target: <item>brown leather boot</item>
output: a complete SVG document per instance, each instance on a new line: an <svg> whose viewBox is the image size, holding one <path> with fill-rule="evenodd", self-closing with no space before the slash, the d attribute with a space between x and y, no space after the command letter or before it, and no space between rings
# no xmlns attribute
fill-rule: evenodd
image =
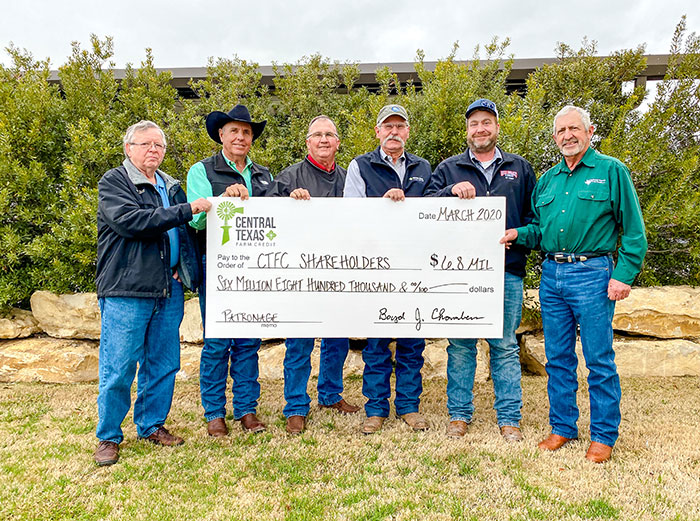
<svg viewBox="0 0 700 521"><path fill-rule="evenodd" d="M115 464L119 458L119 446L116 442L106 441L100 441L95 451L94 456L95 461L98 466L106 466Z"/></svg>
<svg viewBox="0 0 700 521"><path fill-rule="evenodd" d="M553 451L557 450L567 443L575 439L576 438L568 438L551 433L545 440L539 442L538 447L540 450Z"/></svg>
<svg viewBox="0 0 700 521"><path fill-rule="evenodd" d="M602 463L610 459L613 447L597 442L591 442L585 457L588 460L595 463Z"/></svg>
<svg viewBox="0 0 700 521"><path fill-rule="evenodd" d="M223 437L227 436L229 432L224 418L215 418L208 422L207 427L207 431L209 436L216 437Z"/></svg>
<svg viewBox="0 0 700 521"><path fill-rule="evenodd" d="M298 415L294 415L287 418L286 427L286 431L290 434L296 435L300 434L305 430L306 417Z"/></svg>
<svg viewBox="0 0 700 521"><path fill-rule="evenodd" d="M157 430L147 437L142 439L158 445L169 446L176 446L184 444L184 439L178 436L172 434L164 427L160 426Z"/></svg>
<svg viewBox="0 0 700 521"><path fill-rule="evenodd" d="M324 409L333 409L337 411L342 414L352 414L358 412L361 407L350 404L343 399L341 400L331 405L324 405L319 403L319 408Z"/></svg>
<svg viewBox="0 0 700 521"><path fill-rule="evenodd" d="M467 429L468 424L466 421L458 420L454 420L449 422L446 434L449 437L457 438L465 436Z"/></svg>
<svg viewBox="0 0 700 521"><path fill-rule="evenodd" d="M248 413L239 419L244 430L254 433L262 432L266 430L266 425L258 419L254 413Z"/></svg>

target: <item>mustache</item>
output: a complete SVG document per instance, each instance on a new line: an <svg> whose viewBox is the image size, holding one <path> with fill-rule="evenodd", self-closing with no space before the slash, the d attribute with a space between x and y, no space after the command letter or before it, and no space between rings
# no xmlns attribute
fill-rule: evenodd
<svg viewBox="0 0 700 521"><path fill-rule="evenodd" d="M389 141L393 140L397 141L403 146L405 146L405 141L398 136L394 135L390 135L383 141L382 145L386 145Z"/></svg>

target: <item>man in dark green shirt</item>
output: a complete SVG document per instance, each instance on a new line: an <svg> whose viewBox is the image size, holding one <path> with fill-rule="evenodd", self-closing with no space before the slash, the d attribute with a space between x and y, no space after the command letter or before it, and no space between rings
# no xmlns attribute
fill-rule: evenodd
<svg viewBox="0 0 700 521"><path fill-rule="evenodd" d="M540 294L547 363L551 434L538 445L541 450L556 450L578 436L576 393L578 386L576 373L577 359L575 348L577 325L580 331L583 353L589 372L588 378L591 415L591 443L586 455L588 460L598 463L608 460L618 436L621 389L614 358L612 321L615 301L628 297L631 284L640 270L647 246L644 224L638 198L628 169L618 160L600 153L589 146L595 129L586 110L573 106L566 106L555 116L553 137L564 157L561 162L549 170L539 179L532 196L534 219L528 226L507 230L501 241L508 247L511 243L541 248L546 257L543 264ZM617 265L613 263L612 255L619 240Z"/></svg>

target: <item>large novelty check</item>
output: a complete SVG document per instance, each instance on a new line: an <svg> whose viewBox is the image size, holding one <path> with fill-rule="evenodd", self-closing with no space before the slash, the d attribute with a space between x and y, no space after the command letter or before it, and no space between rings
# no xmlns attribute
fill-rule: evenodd
<svg viewBox="0 0 700 521"><path fill-rule="evenodd" d="M210 198L213 205L207 217L206 337L220 338L273 337L410 337L495 338L502 337L504 260L504 246L498 243L505 229L505 198L484 197L471 200L452 198L413 198L400 202L377 198L362 199L318 198L302 202L288 198Z"/></svg>

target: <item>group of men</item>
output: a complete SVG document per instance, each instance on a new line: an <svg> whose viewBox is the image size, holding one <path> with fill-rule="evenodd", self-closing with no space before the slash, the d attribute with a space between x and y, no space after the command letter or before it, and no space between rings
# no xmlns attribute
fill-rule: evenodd
<svg viewBox="0 0 700 521"><path fill-rule="evenodd" d="M410 132L409 114L404 107L394 104L381 108L376 121L377 149L351 160L347 172L334 161L341 141L335 123L323 114L311 120L306 138L308 156L275 176L249 158L250 149L267 122L254 122L246 106L236 105L229 113L214 111L206 117L207 133L223 150L193 165L187 175L187 200L177 181L158 170L166 149L165 135L155 123L142 121L128 129L124 138L125 163L105 174L99 183L97 288L102 320L96 461L100 466L117 463L122 436L121 425L130 407L130 388L139 365L134 418L139 438L170 447L184 442L163 427L172 401L175 374L179 368L178 330L183 312L183 285L198 291L203 322L205 317L206 213L211 207L207 197L289 197L300 200L316 197L386 197L400 204L406 197L437 196L466 198L500 196L506 199L506 232L500 240L506 247L502 338L488 339L498 427L505 441L519 441L522 400L519 348L515 332L520 322L526 261L530 249L540 248L544 255L540 293L547 362L551 433L538 447L555 451L578 436L576 335L579 330L587 367L591 410L591 442L585 458L598 463L609 459L618 434L621 394L612 345L612 319L615 301L626 298L646 252L646 239L640 207L629 171L622 163L591 148L594 128L585 109L567 105L555 116L553 137L564 158L537 181L531 165L523 158L498 148L499 116L495 102L479 98L466 110L467 150L440 163L433 172L428 161L405 151ZM394 412L415 431L428 430L428 423L419 410L425 342L421 339L369 338L362 352L364 367L362 392L366 399L362 432L369 435L381 429L390 412L391 376L395 371ZM259 339L218 339L205 337L200 366L200 393L209 436L226 437L226 380L231 374L233 416L247 432L262 432L267 426L255 415L261 387L258 382ZM474 414L473 393L478 339L449 339L447 373L448 437L464 437ZM311 401L307 391L314 338L286 339L284 382L286 429L291 435L304 432ZM321 339L317 404L347 415L361 409L343 400L343 367L348 351L348 339ZM396 345L393 363L390 342Z"/></svg>

